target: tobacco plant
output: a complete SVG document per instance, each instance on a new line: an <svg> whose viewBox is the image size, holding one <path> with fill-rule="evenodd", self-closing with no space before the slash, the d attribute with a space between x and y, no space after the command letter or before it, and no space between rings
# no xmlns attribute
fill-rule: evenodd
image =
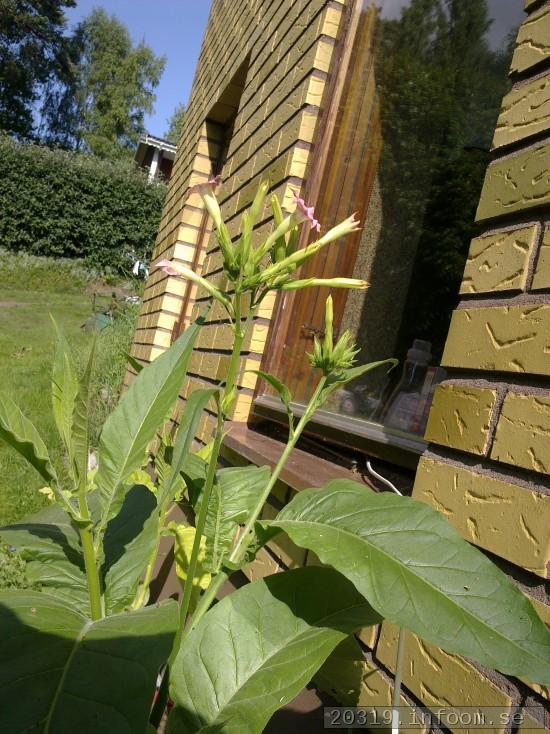
<svg viewBox="0 0 550 734"><path fill-rule="evenodd" d="M208 310L174 342L173 346L142 370L134 360L137 376L103 426L95 469L90 465L88 416L94 345L83 373L79 376L65 338L59 334L52 376L53 412L67 455L66 472L58 476L37 430L5 393L0 399L0 437L32 463L55 500L43 513L0 531L1 538L24 556L28 579L42 591L10 590L0 593L2 644L0 651L0 732L150 733L156 731L169 694L175 704L168 718L168 732L175 734L258 734L275 711L295 697L343 640L385 618L449 652L463 655L502 672L549 685L550 635L525 596L484 555L461 538L441 514L407 497L376 493L355 481L339 479L299 493L273 520L262 519L262 509L309 420L333 392L372 369L392 367L394 359L357 366L357 352L348 333L335 340L331 297L326 300L325 338L315 341L310 361L320 380L299 420L293 415L290 390L273 375L257 372L278 394L288 414L288 441L276 467L220 468L218 460L227 422L236 401L241 351L258 310L269 291L315 287L364 288L366 283L351 279L295 279L296 270L317 252L359 227L352 216L305 247L298 248L300 229L305 224L318 235L321 228L311 207L295 196L296 211L285 216L276 197L271 196L274 230L261 244L253 246L253 229L262 215L269 186L262 184L250 209L243 214L241 235L233 242L223 221L212 181L197 187L213 223L223 258L227 287L223 290L174 260L156 263L170 275L189 279L208 292L233 333L233 348L226 377L220 385L193 391L186 401L176 432L167 429L199 330L209 317ZM322 564L281 573L248 584L215 603L220 587L235 572L245 567L265 544L281 533L318 556ZM174 537L176 569L183 585L182 600L147 604L161 536ZM216 411L217 423L212 442L197 454L191 450L201 415L208 405ZM186 527L169 520L175 501L185 501L193 521ZM156 689L160 669L163 683Z"/></svg>

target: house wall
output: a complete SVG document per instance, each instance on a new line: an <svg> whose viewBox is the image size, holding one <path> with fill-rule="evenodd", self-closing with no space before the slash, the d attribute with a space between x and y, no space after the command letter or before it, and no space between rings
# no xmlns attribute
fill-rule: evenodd
<svg viewBox="0 0 550 734"><path fill-rule="evenodd" d="M412 496L440 510L467 540L490 554L532 600L542 618L550 623L550 606L544 591L549 569L550 415L550 3L528 0L512 67L513 89L504 99L494 139L494 159L488 170L478 210L479 236L473 241L442 361L450 377L438 387L428 425L429 449L420 462ZM300 189L318 126L322 96L334 56L334 42L342 28L346 3L332 1L214 0L154 254L192 265L210 277L221 278L221 260L205 226L199 196L183 197L188 186L207 179L224 137L223 106L231 105L230 81L249 59L241 97L236 93L237 115L223 171L222 210L231 231L237 233L241 210L251 201L261 176L270 175L274 189L287 201L292 189ZM550 689L505 677L407 636L403 706L494 705L517 711L520 704L533 706L532 715L541 722L550 697ZM153 270L147 286L132 354L148 362L168 347L179 322L184 326L201 310L200 295L180 281ZM350 693L341 686L351 666L361 668L360 705L389 705L397 641L397 628L386 622L360 636L364 649L364 660L331 665L332 684L323 685L344 702L350 702ZM215 309L197 344L180 404L193 389L223 378L231 335ZM285 568L317 560L285 540L263 551L246 573L252 579ZM246 367L260 366L274 304L263 307L246 348ZM235 420L247 420L255 383L250 375L242 376ZM275 490L267 515L290 498L295 489L281 483ZM208 441L213 423L213 411L202 420L198 438ZM225 451L226 461L242 462L237 454ZM522 732L536 725L527 718ZM511 723L496 730L513 731ZM258 237L270 222L261 225Z"/></svg>
<svg viewBox="0 0 550 734"><path fill-rule="evenodd" d="M493 141L494 159L488 168L477 214L480 235L472 241L460 293L460 301L453 315L442 362L450 377L436 389L426 434L431 447L420 460L412 496L439 509L468 541L489 553L531 599L541 617L550 624L550 602L544 588L550 572L550 306L550 73L550 4L530 1L525 4L529 14L520 30L511 70L514 86L503 102ZM511 706L549 704L550 689L510 679L442 652L408 634L406 645L407 669L404 678L406 694L431 706L479 703ZM396 655L397 629L384 621L372 657L391 676Z"/></svg>
<svg viewBox="0 0 550 734"><path fill-rule="evenodd" d="M236 104L236 117L222 173L223 186L219 193L224 218L232 235L238 232L242 210L251 203L261 179L268 177L274 190L286 205L290 205L292 191L301 189L319 117L320 107L336 39L342 23L344 3L339 0L214 0L186 115L186 123L178 147L152 262L162 257L191 265L207 276L220 280L221 264L220 253L204 225L202 203L198 194L185 198L186 188L209 178L224 141L225 124ZM181 281L154 269L147 283L131 354L146 363L170 346L174 333L187 325L202 309L201 295ZM216 308L210 314L210 324L202 330L190 367L191 379L185 384L180 406L193 389L223 377L228 361L226 351L232 335ZM256 319L252 336L244 347L248 357L243 369L259 366L275 301L266 298ZM234 419L245 420L251 405L256 376L241 374ZM204 417L197 437L207 442L214 423L212 412ZM258 238L272 225L267 217L255 231ZM245 75L242 95L234 75Z"/></svg>

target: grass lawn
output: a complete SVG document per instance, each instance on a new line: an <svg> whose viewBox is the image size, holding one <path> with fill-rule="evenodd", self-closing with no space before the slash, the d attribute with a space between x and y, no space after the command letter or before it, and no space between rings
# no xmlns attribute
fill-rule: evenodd
<svg viewBox="0 0 550 734"><path fill-rule="evenodd" d="M56 337L50 317L50 312L66 334L76 352L82 352L88 348L92 336L80 327L92 312L91 296L83 292L79 293L3 289L0 302L0 390L6 391L38 429L50 451L54 464L63 474L63 457L61 443L56 430L51 409L50 386L51 367ZM0 526L15 521L28 514L39 510L47 500L37 490L45 484L40 476L21 458L5 444L0 442Z"/></svg>
<svg viewBox="0 0 550 734"><path fill-rule="evenodd" d="M72 347L78 371L83 369L93 334L83 329L83 325L93 312L108 310L111 300L111 288L102 284L97 273L90 272L80 262L23 255L14 255L0 249L0 283L2 287L0 298L0 391L7 393L34 424L44 440L61 481L67 476L64 451L53 418L51 402L51 371L56 339L50 313L65 334ZM120 297L134 291L130 283L116 289L119 298L118 317L99 334L91 389L90 432L93 445L97 445L100 429L105 419L116 403L126 367L126 352L130 350L138 307L123 304ZM38 491L45 483L35 470L13 450L0 440L0 526L13 523L41 509L49 500ZM26 586L24 571L25 563L0 542L0 588ZM91 293L98 292L94 307Z"/></svg>

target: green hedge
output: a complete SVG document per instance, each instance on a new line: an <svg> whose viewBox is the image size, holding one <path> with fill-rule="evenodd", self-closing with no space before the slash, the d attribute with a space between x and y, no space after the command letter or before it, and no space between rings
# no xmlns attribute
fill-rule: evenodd
<svg viewBox="0 0 550 734"><path fill-rule="evenodd" d="M125 274L132 266L134 257L146 261L151 253L160 219L166 188L162 183L148 184L145 173L137 168L132 161L110 162L82 154L50 149L42 146L18 143L0 134L0 246L10 251L57 257L84 259L88 265L102 270L108 267Z"/></svg>

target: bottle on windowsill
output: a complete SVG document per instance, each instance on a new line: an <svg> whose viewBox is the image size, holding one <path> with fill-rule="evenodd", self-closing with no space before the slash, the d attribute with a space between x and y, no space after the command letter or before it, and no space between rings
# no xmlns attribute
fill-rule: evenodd
<svg viewBox="0 0 550 734"><path fill-rule="evenodd" d="M419 339L415 339L412 346L408 351L400 380L388 399L384 408L381 419L382 424L387 427L410 433L423 434L427 401L431 392L425 388L429 370L434 371L429 365L432 358L431 347L431 342Z"/></svg>

